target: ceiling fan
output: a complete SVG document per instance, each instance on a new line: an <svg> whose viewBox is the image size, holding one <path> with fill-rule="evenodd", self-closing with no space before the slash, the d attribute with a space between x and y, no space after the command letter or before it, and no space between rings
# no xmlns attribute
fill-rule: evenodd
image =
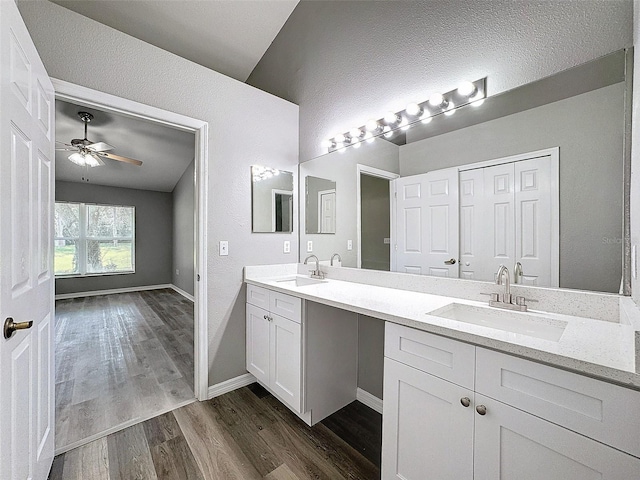
<svg viewBox="0 0 640 480"><path fill-rule="evenodd" d="M101 157L127 163L138 166L141 166L143 162L141 161L121 156L111 153L107 153L108 150L112 150L116 148L104 142L93 142L87 139L87 127L89 122L94 118L91 113L80 111L78 115L84 124L84 139L72 139L70 143L66 143L58 141L55 142L65 146L56 148L57 151L70 151L74 152L67 158L72 162L80 166L95 167L105 165Z"/></svg>

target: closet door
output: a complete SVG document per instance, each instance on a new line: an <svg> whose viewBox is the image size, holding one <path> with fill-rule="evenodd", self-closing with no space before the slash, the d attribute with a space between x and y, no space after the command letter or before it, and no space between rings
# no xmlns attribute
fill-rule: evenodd
<svg viewBox="0 0 640 480"><path fill-rule="evenodd" d="M503 264L513 271L515 255L514 175L514 167L512 163L483 168L485 209L483 230L485 237L486 244L485 252L487 264L484 275L488 275L487 280L494 281L499 266Z"/></svg>
<svg viewBox="0 0 640 480"><path fill-rule="evenodd" d="M486 254L490 246L485 220L484 176L482 168L473 170L461 171L459 175L460 203L460 216L459 220L460 236L460 278L487 281L493 281L494 277L489 269Z"/></svg>
<svg viewBox="0 0 640 480"><path fill-rule="evenodd" d="M545 156L515 163L515 215L516 229L515 233L516 251L515 261L522 265L522 274L516 279L519 284L557 287L559 283L558 262L558 244L554 242L554 238L558 238L557 203L558 194L557 185L557 174L552 173L552 161L550 156Z"/></svg>

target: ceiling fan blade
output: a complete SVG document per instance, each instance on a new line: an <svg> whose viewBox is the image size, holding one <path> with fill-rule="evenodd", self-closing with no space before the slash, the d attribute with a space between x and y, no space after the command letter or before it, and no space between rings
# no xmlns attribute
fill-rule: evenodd
<svg viewBox="0 0 640 480"><path fill-rule="evenodd" d="M85 146L90 150L96 152L101 152L114 149L115 147L112 146L104 142L98 142Z"/></svg>
<svg viewBox="0 0 640 480"><path fill-rule="evenodd" d="M74 146L71 144L56 140L56 144L57 143L70 147Z"/></svg>
<svg viewBox="0 0 640 480"><path fill-rule="evenodd" d="M73 148L57 148L54 150L59 151L76 151L79 149L71 147Z"/></svg>
<svg viewBox="0 0 640 480"><path fill-rule="evenodd" d="M102 152L96 152L96 154L106 158L112 159L114 160L132 164L137 166L141 166L143 162L138 160L133 159L126 157L121 156L110 153Z"/></svg>

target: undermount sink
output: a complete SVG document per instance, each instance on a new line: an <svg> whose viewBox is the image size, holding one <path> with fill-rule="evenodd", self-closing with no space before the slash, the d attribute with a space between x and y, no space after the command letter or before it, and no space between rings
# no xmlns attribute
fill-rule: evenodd
<svg viewBox="0 0 640 480"><path fill-rule="evenodd" d="M457 303L453 303L427 314L430 315L491 328L552 341L559 341L567 325L567 322L519 312L504 311L489 307L481 307Z"/></svg>
<svg viewBox="0 0 640 480"><path fill-rule="evenodd" d="M311 278L309 277L297 276L294 278L280 280L276 282L287 286L292 286L299 287L319 284L326 283L326 280Z"/></svg>

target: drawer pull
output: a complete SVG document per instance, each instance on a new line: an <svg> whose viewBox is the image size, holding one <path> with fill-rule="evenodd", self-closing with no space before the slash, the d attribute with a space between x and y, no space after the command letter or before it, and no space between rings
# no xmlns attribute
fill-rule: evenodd
<svg viewBox="0 0 640 480"><path fill-rule="evenodd" d="M469 407L471 402L469 398L468 397L464 397L460 399L461 404L465 407Z"/></svg>
<svg viewBox="0 0 640 480"><path fill-rule="evenodd" d="M476 408L477 413L483 416L486 415L487 411L486 406L482 405L478 405Z"/></svg>

